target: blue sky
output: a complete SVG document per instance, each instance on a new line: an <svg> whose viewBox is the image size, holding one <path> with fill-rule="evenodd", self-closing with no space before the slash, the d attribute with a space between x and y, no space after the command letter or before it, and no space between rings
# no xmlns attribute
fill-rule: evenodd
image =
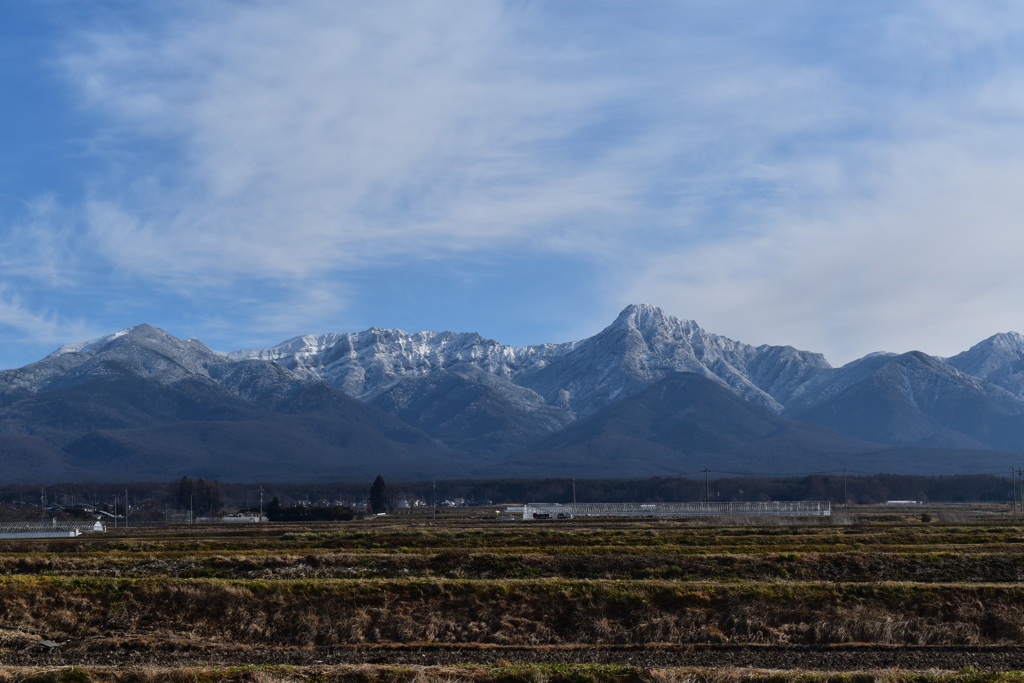
<svg viewBox="0 0 1024 683"><path fill-rule="evenodd" d="M752 344L786 344L821 352L835 365L878 350L954 354L999 331L1024 331L1024 34L1024 5L1015 2L627 1L248 1L0 0L0 368L19 367L59 347L144 322L223 351L271 345L298 334L362 330L373 325L411 330L475 331L511 345L567 341L595 334L628 303L651 303L713 331Z"/></svg>

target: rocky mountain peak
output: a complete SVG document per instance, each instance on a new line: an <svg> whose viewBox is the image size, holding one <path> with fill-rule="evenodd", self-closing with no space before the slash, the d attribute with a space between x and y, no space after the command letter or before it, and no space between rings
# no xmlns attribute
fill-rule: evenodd
<svg viewBox="0 0 1024 683"><path fill-rule="evenodd" d="M177 351L192 354L196 352L221 356L207 347L200 340L193 338L186 340L179 339L161 329L148 324L143 323L92 340L61 346L46 358L53 358L64 355L82 353L94 353L129 345L165 352Z"/></svg>
<svg viewBox="0 0 1024 683"><path fill-rule="evenodd" d="M998 333L982 341L967 350L948 359L950 365L962 371L975 376L985 378L1006 374L1008 369L1020 365L1024 362L1024 336L1016 332Z"/></svg>
<svg viewBox="0 0 1024 683"><path fill-rule="evenodd" d="M616 327L629 327L639 329L649 329L660 327L668 317L661 308L648 304L630 304L621 311L611 326Z"/></svg>
<svg viewBox="0 0 1024 683"><path fill-rule="evenodd" d="M159 383L168 384L190 376L208 377L210 367L228 361L225 355L211 350L197 339L181 340L160 329L147 324L140 324L93 340L63 346L42 360L18 370L3 373L0 386L21 387L34 391L63 386L73 386L94 377L114 373L115 366L126 372L142 377L152 378Z"/></svg>
<svg viewBox="0 0 1024 683"><path fill-rule="evenodd" d="M637 333L646 340L664 336L687 337L704 332L695 321L679 319L666 314L661 308L648 304L633 304L628 306L621 312L613 323L606 328L605 332L620 330Z"/></svg>
<svg viewBox="0 0 1024 683"><path fill-rule="evenodd" d="M946 360L950 366L962 372L988 381L1020 397L1024 397L1024 336L1016 332L1008 332L995 335L986 339L967 350Z"/></svg>

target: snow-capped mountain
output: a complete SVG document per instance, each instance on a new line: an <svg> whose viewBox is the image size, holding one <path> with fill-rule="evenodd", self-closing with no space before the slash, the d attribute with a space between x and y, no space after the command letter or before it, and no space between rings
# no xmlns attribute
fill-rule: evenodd
<svg viewBox="0 0 1024 683"><path fill-rule="evenodd" d="M967 350L946 360L948 364L964 373L980 378L997 385L1024 399L1024 335L1016 332L996 334Z"/></svg>
<svg viewBox="0 0 1024 683"><path fill-rule="evenodd" d="M820 354L784 346L753 346L705 331L696 322L675 318L650 305L631 305L600 333L577 342L514 347L472 333L403 331L374 328L361 332L298 336L271 348L219 353L195 339L182 340L146 324L89 341L64 346L35 364L0 373L0 464L28 466L66 478L197 474L248 479L362 476L377 469L398 477L518 475L550 476L567 468L585 477L588 454L602 454L591 469L609 476L673 474L720 462L761 471L784 462L789 470L804 461L809 469L839 462L889 471L927 470L929 462L943 472L968 471L985 461L1001 468L1024 450L1024 335L999 334L946 361L920 353L871 355L835 369Z"/></svg>
<svg viewBox="0 0 1024 683"><path fill-rule="evenodd" d="M899 355L874 355L825 374L809 384L788 407L784 416L822 424L854 437L895 445L925 445L942 447L1016 449L1024 444L1024 400L982 379L964 373L938 359L919 352L910 352Z"/></svg>
<svg viewBox="0 0 1024 683"><path fill-rule="evenodd" d="M822 355L800 351L790 347L752 346L707 332L692 321L677 319L650 305L631 305L622 311L613 323L595 336L575 344L543 365L525 370L515 381L533 389L552 403L571 410L580 416L591 414L674 373L692 372L716 381L746 400L778 412L795 388L829 366Z"/></svg>
<svg viewBox="0 0 1024 683"><path fill-rule="evenodd" d="M702 330L694 321L679 320L650 305L630 305L606 329L585 341L520 347L507 346L474 333L434 332L409 333L375 328L357 333L297 337L269 349L230 352L229 358L272 360L304 377L319 379L359 399L373 399L405 379L425 376L437 371L459 369L480 371L537 392L549 404L584 416L675 372L693 372L717 381L746 399L780 412L787 397L802 383L829 366L822 355L786 347L746 345Z"/></svg>
<svg viewBox="0 0 1024 683"><path fill-rule="evenodd" d="M462 368L471 368L505 379L511 379L529 368L542 366L551 358L565 353L574 344L550 344L522 347L506 346L475 333L429 332L408 333L400 330L372 328L363 332L340 334L307 335L291 339L269 349L236 351L227 355L233 360L252 359L277 362L300 376L323 381L356 398L371 400L404 379L426 376L432 372Z"/></svg>
<svg viewBox="0 0 1024 683"><path fill-rule="evenodd" d="M227 362L226 355L211 350L198 340L180 340L157 328L143 324L87 342L63 346L42 360L19 369L0 372L0 392L22 389L33 393L46 390L72 386L93 377L111 373L118 368L163 384L171 384L184 378L209 377L209 368Z"/></svg>
<svg viewBox="0 0 1024 683"><path fill-rule="evenodd" d="M694 321L677 319L650 305L630 305L603 331L583 341L528 347L509 347L477 335L372 329L361 333L297 338L265 351L234 352L229 357L272 359L308 378L318 379L422 426L438 419L413 415L416 406L437 405L439 386L453 387L454 377L439 385L439 373L454 371L480 394L479 378L488 377L492 385L507 385L500 412L522 421L543 406L549 421L536 434L552 433L564 419L549 411L559 409L571 419L593 415L675 373L694 373L709 379L747 401L781 415L819 422L858 439L894 445L929 444L983 448L1024 446L1024 435L1018 438L1015 416L1024 414L1024 337L1015 334L999 335L946 362L917 352L902 358L891 354L873 354L841 368L832 368L822 355L785 346L753 346L705 331ZM515 387L530 393L516 395Z"/></svg>
<svg viewBox="0 0 1024 683"><path fill-rule="evenodd" d="M11 481L100 480L210 476L244 480L374 476L374 472L390 470L393 475L418 471L420 461L426 464L421 476L458 475L465 473L443 446L410 425L320 382L303 379L280 365L252 360L232 360L195 340L183 341L151 326L140 325L85 344L63 347L43 360L17 370L0 372L0 461ZM47 463L42 470L32 467L37 463Z"/></svg>

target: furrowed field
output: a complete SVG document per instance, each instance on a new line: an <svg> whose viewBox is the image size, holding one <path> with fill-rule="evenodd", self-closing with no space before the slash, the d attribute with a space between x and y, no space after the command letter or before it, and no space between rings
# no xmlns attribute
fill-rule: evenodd
<svg viewBox="0 0 1024 683"><path fill-rule="evenodd" d="M1024 680L1024 618L1024 527L1003 508L968 512L874 511L866 508L829 519L799 522L607 520L511 521L472 515L400 516L342 523L193 526L115 530L68 539L0 540L0 680L72 683L95 681L229 681L501 682L821 680Z"/></svg>

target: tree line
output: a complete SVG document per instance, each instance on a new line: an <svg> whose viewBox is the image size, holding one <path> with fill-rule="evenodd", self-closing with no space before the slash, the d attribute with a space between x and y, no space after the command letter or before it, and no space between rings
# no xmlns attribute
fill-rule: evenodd
<svg viewBox="0 0 1024 683"><path fill-rule="evenodd" d="M126 490L132 513L146 509L192 511L196 517L215 514L225 509L259 512L262 499L264 511L275 496L283 507L337 507L384 512L398 508L402 501L417 500L427 506L452 501L479 503L570 502L575 498L579 502L684 502L705 500L706 496L714 501L827 500L835 504L876 504L891 500L918 500L924 502L991 502L1015 500L1015 486L1010 476L980 475L930 476L892 475L844 475L840 472L792 477L687 477L656 477L636 480L552 479L457 480L386 483L374 502L373 482L291 483L238 484L188 476L169 482L38 484L9 484L0 486L0 505L39 506L43 497L48 503L109 502L115 497L123 502Z"/></svg>

